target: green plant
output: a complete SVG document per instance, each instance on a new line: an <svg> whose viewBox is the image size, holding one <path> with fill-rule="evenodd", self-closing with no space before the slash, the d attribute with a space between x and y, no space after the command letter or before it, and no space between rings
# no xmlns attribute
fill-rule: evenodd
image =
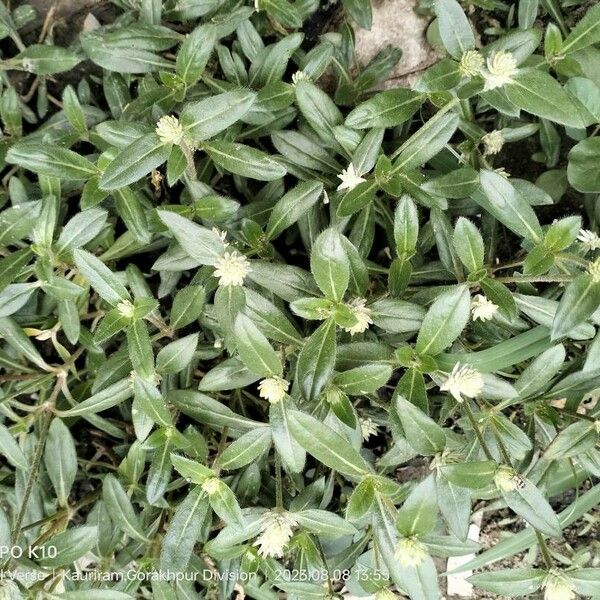
<svg viewBox="0 0 600 600"><path fill-rule="evenodd" d="M464 569L487 567L470 581L502 597L544 592L549 600L600 595L597 543L564 543L564 528L593 519L600 497L600 405L594 403L600 383L599 132L600 124L600 6L584 2L477 2L469 17L457 0L422 1L420 10L434 16L428 38L444 55L409 88L378 90L400 57L399 49L385 48L364 68L356 62L352 29L345 23L311 41L299 31L320 7L314 0L258 0L257 7L233 0L153 1L114 0L114 22L86 28L69 47L53 42L51 24L39 43L26 44L19 33L33 13L0 4L1 70L0 355L1 590L12 598L228 598L241 589L248 598L336 598L343 580L352 593L391 599L394 589L416 599L438 600L438 575L432 558L470 554L481 547L467 537L474 501L491 513L507 506L529 525L476 556ZM362 26L372 23L369 1L346 0L343 8ZM498 570L487 566L532 547L523 567ZM427 468L408 482L397 478L397 467L420 460Z"/></svg>

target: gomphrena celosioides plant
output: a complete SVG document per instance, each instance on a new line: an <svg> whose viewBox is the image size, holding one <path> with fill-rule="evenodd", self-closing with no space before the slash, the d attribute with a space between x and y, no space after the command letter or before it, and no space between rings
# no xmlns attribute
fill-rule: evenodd
<svg viewBox="0 0 600 600"><path fill-rule="evenodd" d="M354 598L437 600L446 588L447 572L474 571L468 582L494 597L599 598L600 354L600 5L593 2L422 0L415 8L432 21L426 35L440 57L405 88L388 81L402 49L385 47L367 65L356 57L352 24L370 28L373 10L366 0L320 3L314 0L112 0L84 20L56 4L45 15L20 2L0 3L0 386L0 598L119 600L127 598L296 600ZM471 520L492 532L486 539L468 535ZM451 569L453 558L465 555L467 564Z"/></svg>

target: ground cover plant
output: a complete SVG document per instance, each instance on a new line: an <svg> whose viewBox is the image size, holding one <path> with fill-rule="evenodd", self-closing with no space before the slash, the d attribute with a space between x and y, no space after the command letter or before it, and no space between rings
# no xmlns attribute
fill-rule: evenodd
<svg viewBox="0 0 600 600"><path fill-rule="evenodd" d="M4 598L175 598L335 599L342 595L437 600L445 584L445 558L477 553L462 569L474 569L473 585L498 597L545 595L548 600L600 596L598 533L600 405L594 392L600 388L600 201L600 4L572 1L422 1L417 8L432 19L427 35L441 59L421 73L412 88L383 87L402 50L387 47L365 66L355 56L352 23L369 28L372 8L363 0L327 4L309 0L138 0L112 0L100 21L90 14L81 27L57 22L53 10L35 27L36 10L26 4L0 3L0 169L0 595ZM514 514L518 523L487 549L467 537L474 510L495 519ZM516 556L521 558L509 567L496 564Z"/></svg>

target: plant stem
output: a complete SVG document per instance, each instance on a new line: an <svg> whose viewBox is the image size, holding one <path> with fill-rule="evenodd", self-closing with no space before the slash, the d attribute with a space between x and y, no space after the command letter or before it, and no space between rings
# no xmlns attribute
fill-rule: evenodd
<svg viewBox="0 0 600 600"><path fill-rule="evenodd" d="M488 460L494 460L493 456L490 451L483 437L480 427L475 418L467 399L463 403L464 409L470 423L483 450L485 455Z"/></svg>
<svg viewBox="0 0 600 600"><path fill-rule="evenodd" d="M276 487L276 506L279 508L283 508L283 493L282 478L281 463L281 459L278 452L275 452L275 465Z"/></svg>

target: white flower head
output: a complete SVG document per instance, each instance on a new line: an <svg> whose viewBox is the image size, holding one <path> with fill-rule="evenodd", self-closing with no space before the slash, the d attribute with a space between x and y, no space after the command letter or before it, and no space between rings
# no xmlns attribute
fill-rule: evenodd
<svg viewBox="0 0 600 600"><path fill-rule="evenodd" d="M484 60L481 54L475 50L469 50L462 54L459 66L459 70L464 76L473 77L479 75L484 65Z"/></svg>
<svg viewBox="0 0 600 600"><path fill-rule="evenodd" d="M292 76L292 85L296 85L299 81L308 81L310 82L311 80L308 74L301 70L295 72Z"/></svg>
<svg viewBox="0 0 600 600"><path fill-rule="evenodd" d="M518 71L516 59L510 51L500 50L487 58L486 65L486 70L482 72L485 80L484 90L487 91L500 87L512 81L512 78Z"/></svg>
<svg viewBox="0 0 600 600"><path fill-rule="evenodd" d="M337 176L341 181L340 185L337 188L338 191L345 190L349 191L353 189L361 183L367 180L358 175L353 164L351 162L347 169L343 170L342 173Z"/></svg>
<svg viewBox="0 0 600 600"><path fill-rule="evenodd" d="M236 250L231 251L227 251L215 261L215 267L214 276L219 278L219 286L239 286L243 285L244 279L250 271L250 264L247 258Z"/></svg>
<svg viewBox="0 0 600 600"><path fill-rule="evenodd" d="M176 145L180 144L183 139L184 133L183 128L177 118L171 115L167 115L160 118L157 124L155 131L163 144L172 144Z"/></svg>
<svg viewBox="0 0 600 600"><path fill-rule="evenodd" d="M498 306L482 295L478 294L471 301L471 308L473 320L489 321L493 318L498 310Z"/></svg>
<svg viewBox="0 0 600 600"><path fill-rule="evenodd" d="M366 331L373 322L371 317L373 312L366 305L366 300L362 298L355 298L347 304L348 307L353 315L356 319L356 323L349 327L344 327L343 329L353 335Z"/></svg>
<svg viewBox="0 0 600 600"><path fill-rule="evenodd" d="M600 237L594 232L590 230L581 229L578 234L577 239L583 246L586 252L593 251L600 248Z"/></svg>
<svg viewBox="0 0 600 600"><path fill-rule="evenodd" d="M588 267L588 272L592 279L594 283L600 283L600 257L593 262L590 263Z"/></svg>
<svg viewBox="0 0 600 600"><path fill-rule="evenodd" d="M499 490L505 492L512 492L518 487L521 480L518 474L511 467L505 466L499 466L494 475L494 483Z"/></svg>
<svg viewBox="0 0 600 600"><path fill-rule="evenodd" d="M573 590L573 585L570 579L564 574L555 570L549 572L544 581L544 600L574 600L576 596Z"/></svg>
<svg viewBox="0 0 600 600"><path fill-rule="evenodd" d="M283 400L289 388L289 381L277 376L273 376L264 379L258 384L259 396L267 400L272 404L275 404Z"/></svg>
<svg viewBox="0 0 600 600"><path fill-rule="evenodd" d="M463 396L469 398L473 398L479 395L483 388L483 378L481 374L469 365L463 365L457 363L448 377L440 387L440 390L447 391L459 402L463 402Z"/></svg>
<svg viewBox="0 0 600 600"><path fill-rule="evenodd" d="M499 130L494 130L482 136L482 141L484 144L484 155L493 155L498 153L501 151L504 144L504 138L502 132Z"/></svg>
<svg viewBox="0 0 600 600"><path fill-rule="evenodd" d="M261 556L266 557L281 558L287 545L293 534L293 528L297 526L298 522L291 513L280 511L269 511L263 518L260 535L253 544L258 547L258 552Z"/></svg>
<svg viewBox="0 0 600 600"><path fill-rule="evenodd" d="M216 477L210 477L204 481L201 485L202 490L209 496L211 496L216 493L219 489L221 484L220 480Z"/></svg>
<svg viewBox="0 0 600 600"><path fill-rule="evenodd" d="M407 537L399 540L396 545L395 552L395 557L403 567L417 567L423 562L428 555L425 545L415 537Z"/></svg>
<svg viewBox="0 0 600 600"><path fill-rule="evenodd" d="M362 439L367 442L371 436L378 434L378 428L371 418L359 418L359 422L361 431Z"/></svg>
<svg viewBox="0 0 600 600"><path fill-rule="evenodd" d="M376 592L374 596L375 600L398 600L398 596L390 590L386 588L387 589L381 589Z"/></svg>
<svg viewBox="0 0 600 600"><path fill-rule="evenodd" d="M120 315L125 318L129 319L133 318L135 312L135 308L133 304L128 300L123 301L118 303L116 308Z"/></svg>

